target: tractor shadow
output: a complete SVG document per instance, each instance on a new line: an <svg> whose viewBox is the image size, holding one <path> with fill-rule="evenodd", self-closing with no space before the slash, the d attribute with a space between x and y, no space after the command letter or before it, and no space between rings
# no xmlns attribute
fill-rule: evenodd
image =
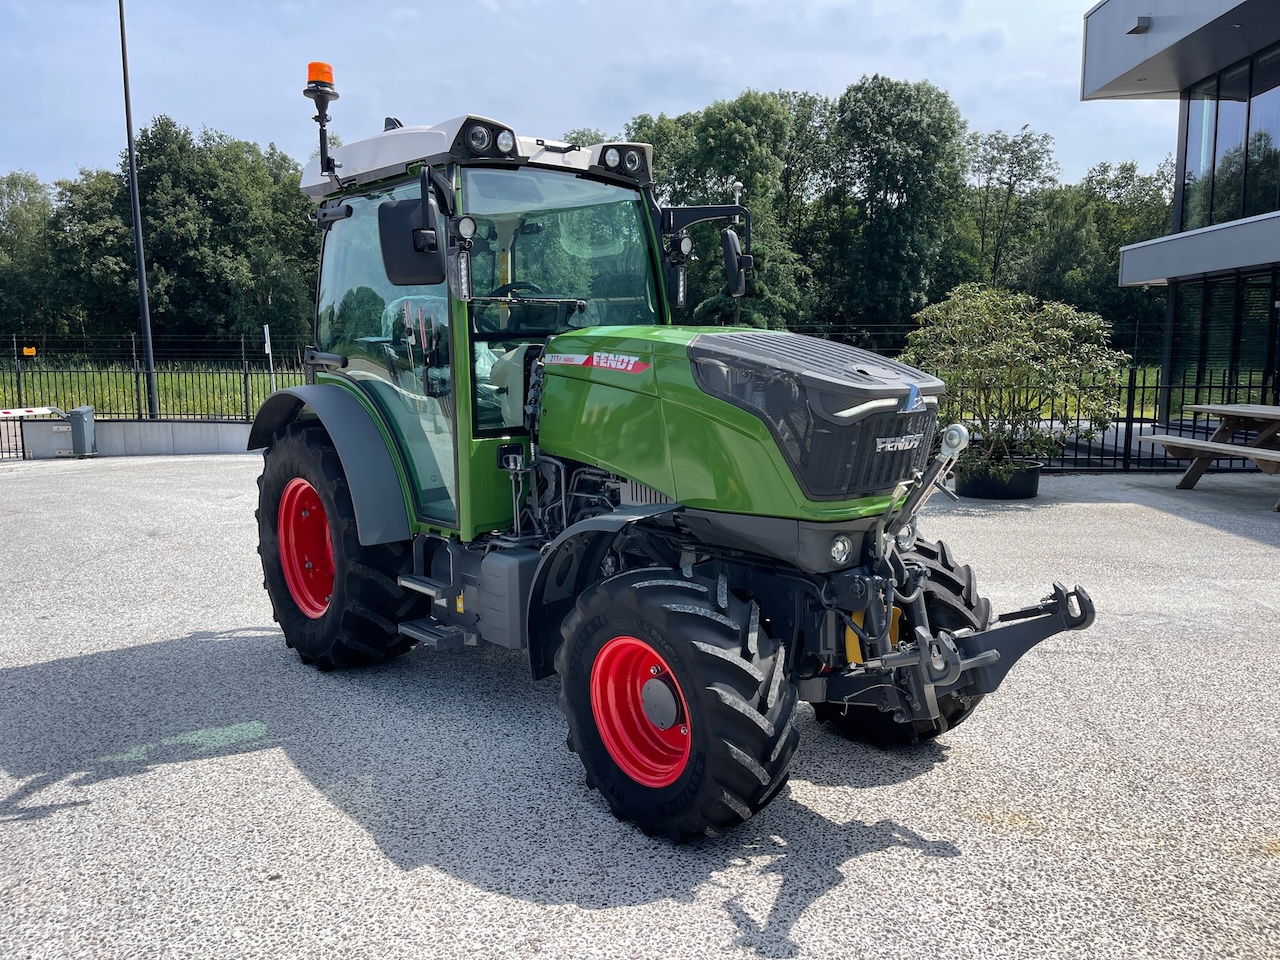
<svg viewBox="0 0 1280 960"><path fill-rule="evenodd" d="M959 856L953 843L925 838L894 821L836 823L793 799L788 788L758 817L728 834L677 847L612 819L601 796L587 789L579 760L566 749L555 680L531 683L523 654L487 647L442 654L418 649L394 663L362 671L322 674L300 665L274 628L263 627L191 636L0 671L0 767L18 786L0 800L0 822L56 817L74 807L93 807L97 783L145 774L155 766L278 748L327 799L370 834L386 857L407 872L429 866L484 889L534 902L597 909L662 901L690 902L723 871L746 869L781 879L780 891L762 919L732 896L725 907L740 932L736 944L766 956L792 955L791 930L810 906L842 882L841 866L855 857L901 846L931 857ZM791 775L798 781L864 789L911 780L945 760L945 748L931 745L891 754L848 743L816 725L809 708L801 706L802 745Z"/></svg>

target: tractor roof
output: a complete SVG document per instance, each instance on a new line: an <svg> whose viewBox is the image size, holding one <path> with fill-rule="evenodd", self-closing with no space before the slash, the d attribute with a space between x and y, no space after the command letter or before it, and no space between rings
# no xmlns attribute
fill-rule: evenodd
<svg viewBox="0 0 1280 960"><path fill-rule="evenodd" d="M467 115L430 126L399 126L388 119L388 129L373 137L334 148L330 154L339 165L336 172L341 184L321 173L319 157L313 158L305 166L301 180L301 190L318 203L332 195L349 191L352 186L361 186L404 174L412 167L425 161L434 164L455 161L492 162L499 165L521 163L561 169L588 171L594 167L602 171L602 154L610 147L633 147L643 152L642 184L651 178L646 174L652 169L652 147L646 144L629 144L624 141L614 141L578 148L563 142L514 135L515 147L508 155L497 154L492 148L486 153L471 152L462 138L477 123L489 127L495 137L499 131L511 131L510 126L482 117Z"/></svg>

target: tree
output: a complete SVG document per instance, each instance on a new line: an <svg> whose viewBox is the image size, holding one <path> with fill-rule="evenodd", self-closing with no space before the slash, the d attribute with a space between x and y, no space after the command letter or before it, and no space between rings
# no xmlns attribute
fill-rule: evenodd
<svg viewBox="0 0 1280 960"><path fill-rule="evenodd" d="M1140 364L1158 363L1162 352L1166 293L1161 289L1122 288L1118 286L1119 248L1167 234L1171 226L1174 165L1170 156L1152 174L1141 174L1133 161L1115 165L1103 162L1090 169L1079 184L1050 188L1037 199L1043 215L1028 240L1027 251L1012 278L1014 285L1034 296L1067 301L1083 309L1100 313L1112 324L1114 344L1130 352Z"/></svg>
<svg viewBox="0 0 1280 960"><path fill-rule="evenodd" d="M49 189L32 173L16 171L0 177L0 331L15 332L45 321L53 307L51 286L46 282L51 243L50 224L52 205Z"/></svg>
<svg viewBox="0 0 1280 960"><path fill-rule="evenodd" d="M1055 184L1058 166L1053 157L1053 137L1048 134L1035 134L1027 124L1017 135L1011 136L999 130L987 135L973 134L970 138L970 167L982 279L993 284L1001 283L1009 268L1009 261L1031 230L1036 211L1034 200L1036 193Z"/></svg>
<svg viewBox="0 0 1280 960"><path fill-rule="evenodd" d="M908 83L875 75L848 87L837 104L832 146L834 161L831 185L821 199L823 233L816 254L815 300L824 304L825 315L813 317L815 324L847 339L892 349L900 344L911 316L929 300L932 273L940 254L945 229L938 211L945 211L963 189L964 121L946 93L927 82Z"/></svg>
<svg viewBox="0 0 1280 960"><path fill-rule="evenodd" d="M741 183L741 201L751 211L753 252L757 263L748 282L747 295L738 302L728 296L723 276L719 231L724 224L692 228L697 259L689 267L688 300L694 323L740 323L764 327L781 327L798 319L797 260L782 236L774 207L780 192L781 161L790 128L790 115L777 95L748 90L732 101L716 101L699 113L675 117L639 115L626 125L627 139L654 144L655 190L662 204L718 204L732 202L736 183Z"/></svg>
<svg viewBox="0 0 1280 960"><path fill-rule="evenodd" d="M564 134L562 139L567 143L584 147L602 143L609 139L599 128L576 128L568 131Z"/></svg>
<svg viewBox="0 0 1280 960"><path fill-rule="evenodd" d="M833 186L835 159L832 137L832 129L836 114L836 105L830 98L805 92L780 91L776 96L790 115L791 120L787 139L781 155L780 192L778 207L779 224L789 245L798 250L805 244L805 226L820 213L816 201Z"/></svg>
<svg viewBox="0 0 1280 960"><path fill-rule="evenodd" d="M51 287L57 290L58 309L37 330L54 335L78 335L84 338L123 336L139 329L132 229L126 180L120 173L83 169L75 180L57 181L52 219L52 262L50 272Z"/></svg>
<svg viewBox="0 0 1280 960"><path fill-rule="evenodd" d="M139 132L137 154L152 325L160 354L174 350L173 337L184 338L183 353L199 352L213 340L235 334L261 338L261 325L270 323L277 343L309 336L319 236L305 218L311 204L299 191L300 167L272 144L266 150L215 131L203 130L199 137L164 116ZM31 175L19 173L0 178L0 327L37 334L118 337L138 330L135 254L125 160L118 171L82 170L76 179L57 182L52 193Z"/></svg>
<svg viewBox="0 0 1280 960"><path fill-rule="evenodd" d="M142 199L152 317L158 333L200 340L235 335L261 336L261 325L271 323L278 339L303 338L310 327L310 300L318 238L304 220L309 204L298 189L299 165L271 145L265 153L259 146L207 129L198 138L163 115L140 132L137 145L139 188Z"/></svg>
<svg viewBox="0 0 1280 960"><path fill-rule="evenodd" d="M627 141L646 143L653 145L655 194L660 204L669 205L694 203L699 191L699 175L693 160L694 129L701 117L701 113L686 113L674 118L659 113L657 119L647 114L638 115L625 125L625 134Z"/></svg>

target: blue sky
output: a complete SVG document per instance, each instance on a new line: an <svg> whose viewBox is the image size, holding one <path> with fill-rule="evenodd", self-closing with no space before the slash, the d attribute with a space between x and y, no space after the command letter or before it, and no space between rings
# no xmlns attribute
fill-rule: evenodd
<svg viewBox="0 0 1280 960"><path fill-rule="evenodd" d="M653 0L423 0L400 2L126 0L134 126L162 113L195 130L206 126L307 159L315 146L311 104L301 96L308 60L331 61L341 99L330 108L334 129L348 142L380 131L386 114L410 123L431 123L469 112L493 116L525 135L556 137L577 126L616 132L638 112L679 114L752 88L805 90L835 96L866 73L932 81L950 93L973 130L1017 130L1025 124L1053 135L1064 180L1077 180L1093 162L1135 159L1147 171L1175 148L1177 101L1079 103L1082 18L1093 0ZM7 94L0 130L0 173L26 169L47 181L74 176L80 167L115 167L125 143L116 0L0 0L0 83Z"/></svg>

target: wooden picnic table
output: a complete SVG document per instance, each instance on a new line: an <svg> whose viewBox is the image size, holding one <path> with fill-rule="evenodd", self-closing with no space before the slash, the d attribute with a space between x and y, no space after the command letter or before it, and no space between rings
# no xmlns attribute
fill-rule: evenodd
<svg viewBox="0 0 1280 960"><path fill-rule="evenodd" d="M1208 441L1169 434L1154 434L1137 438L1141 442L1160 443L1173 458L1194 460L1177 484L1178 489L1192 489L1215 459L1243 458L1255 463L1263 473L1280 475L1280 406L1256 404L1232 404L1198 403L1183 405L1183 410L1218 417L1219 425ZM1233 442L1236 433L1256 432L1256 436L1246 442ZM1273 509L1280 512L1280 500Z"/></svg>

